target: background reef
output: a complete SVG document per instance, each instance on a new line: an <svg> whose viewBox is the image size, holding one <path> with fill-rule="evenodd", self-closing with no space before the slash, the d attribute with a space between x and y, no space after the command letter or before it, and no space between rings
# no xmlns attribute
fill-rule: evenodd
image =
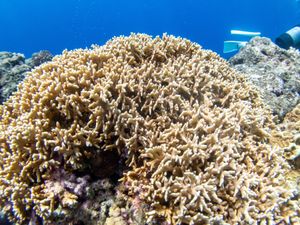
<svg viewBox="0 0 300 225"><path fill-rule="evenodd" d="M299 223L299 175L298 171L299 135L299 105L287 114L279 126L271 113L277 114L263 104L258 91L251 87L246 78L231 68L227 62L211 51L204 50L198 45L187 40L166 35L154 38L141 34L132 34L131 36L114 38L102 46L94 46L90 49L67 51L31 71L15 92L0 108L0 204L10 220L18 224L37 223L41 221L46 224L192 224L253 224L279 223L284 224ZM294 51L287 52L295 57L298 53Z"/></svg>
<svg viewBox="0 0 300 225"><path fill-rule="evenodd" d="M273 113L281 119L297 105L300 101L300 54L298 50L291 48L288 50L283 49L274 44L270 39L266 38L256 37L251 40L245 47L229 60L229 62L235 69L244 74L248 82L257 88L262 96L263 100L271 109Z"/></svg>
<svg viewBox="0 0 300 225"><path fill-rule="evenodd" d="M17 86L25 77L26 73L35 67L43 63L52 59L52 56L50 52L45 50L33 54L31 58L25 59L24 55L19 53L0 52L0 103L2 104L13 92L17 90Z"/></svg>

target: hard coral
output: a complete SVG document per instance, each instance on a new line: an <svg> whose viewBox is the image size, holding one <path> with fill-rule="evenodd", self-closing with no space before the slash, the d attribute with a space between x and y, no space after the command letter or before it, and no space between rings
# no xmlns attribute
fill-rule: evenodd
<svg viewBox="0 0 300 225"><path fill-rule="evenodd" d="M271 131L274 127L270 114L262 104L258 94L250 88L243 78L227 65L225 61L211 51L202 50L200 46L187 40L165 35L161 38L138 34L115 38L102 47L95 46L91 49L68 51L32 71L16 92L0 109L0 155L0 202L11 219L19 223L27 223L34 214L50 224L58 208L79 207L77 197L82 195L82 187L86 187L88 180L72 181L80 192L61 190L67 187L66 182L60 182L58 193L47 190L49 182L58 184L53 175L58 170L85 177L93 176L95 180L121 176L125 194L135 202L145 205L148 223L194 224L219 222L251 224L255 223L292 222L298 216L287 210L289 201L294 195L292 187L284 182L284 173L289 167L281 155L283 151L272 146L269 140Z"/></svg>
<svg viewBox="0 0 300 225"><path fill-rule="evenodd" d="M300 215L300 155L300 103L294 109L285 116L283 123L277 125L278 129L274 130L272 142L280 146L284 149L284 156L288 161L291 165L291 170L289 170L285 176L287 181L293 186L297 188L296 194L293 200L289 201L290 208L294 208L294 214ZM300 223L299 218L296 222Z"/></svg>

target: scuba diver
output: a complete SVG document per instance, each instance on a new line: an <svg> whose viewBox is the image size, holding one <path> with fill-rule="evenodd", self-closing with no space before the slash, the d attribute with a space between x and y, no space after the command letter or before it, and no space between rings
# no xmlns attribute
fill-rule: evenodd
<svg viewBox="0 0 300 225"><path fill-rule="evenodd" d="M232 41L224 41L223 53L228 53L237 51L241 48L245 46L247 43L247 41L239 41L233 40L235 41L230 40ZM242 31L240 30L231 30L231 35L236 35L245 36L251 38L256 36L260 36L261 34L262 33L258 32Z"/></svg>
<svg viewBox="0 0 300 225"><path fill-rule="evenodd" d="M300 50L300 24L297 24L289 30L279 36L275 39L275 43L280 47L286 49L293 47ZM223 53L228 53L237 51L241 48L245 46L247 43L247 41L235 41L237 40L231 41L232 40L228 41L224 41L224 44ZM253 32L237 30L231 30L231 34L234 35L247 36L250 38L257 36L259 36L262 34L259 32ZM300 0L296 0L295 3L296 11L297 9L297 14L300 20Z"/></svg>
<svg viewBox="0 0 300 225"><path fill-rule="evenodd" d="M280 47L286 49L293 47L297 49L300 49L300 24L298 24L275 39L275 43ZM228 53L233 52L238 50L246 45L247 41L224 41L224 44L223 53ZM248 36L250 38L257 36L260 36L260 32L252 32L235 30L231 30L231 34L244 36ZM299 4L300 4L300 0L299 0Z"/></svg>
<svg viewBox="0 0 300 225"><path fill-rule="evenodd" d="M286 49L290 48L288 47L293 47L299 49L300 49L300 24L296 25L294 27L282 34L278 37L275 39L275 43L280 47ZM300 18L300 0L296 0L295 3L295 7L298 21Z"/></svg>
<svg viewBox="0 0 300 225"><path fill-rule="evenodd" d="M280 47L286 49L290 48L288 47L300 48L300 25L296 25L291 29L282 34L278 37L275 39L275 43Z"/></svg>

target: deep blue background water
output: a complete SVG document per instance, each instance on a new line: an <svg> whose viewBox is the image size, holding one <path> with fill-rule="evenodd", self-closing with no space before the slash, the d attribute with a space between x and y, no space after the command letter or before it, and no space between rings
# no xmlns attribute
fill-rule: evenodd
<svg viewBox="0 0 300 225"><path fill-rule="evenodd" d="M58 54L64 49L85 48L94 43L102 45L113 36L127 35L131 32L141 32L153 35L160 35L165 32L190 39L201 44L204 48L211 49L221 54L224 40L238 39L230 35L230 29L239 29L262 32L262 35L273 39L296 24L300 22L300 18L295 0L205 0L142 0L126 1L120 0L116 1L106 0L0 0L0 51L10 51L24 53L28 58L34 52L44 49L50 50L54 54Z"/></svg>

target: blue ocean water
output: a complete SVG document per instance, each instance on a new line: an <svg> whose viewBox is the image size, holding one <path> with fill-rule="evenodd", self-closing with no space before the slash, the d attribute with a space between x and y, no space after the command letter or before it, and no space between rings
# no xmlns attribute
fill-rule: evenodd
<svg viewBox="0 0 300 225"><path fill-rule="evenodd" d="M230 35L230 29L236 29L258 31L263 35L274 40L277 36L299 23L299 1L295 0L211 0L204 1L200 0L146 0L142 1L134 0L105 0L27 0L0 0L0 51L10 51L24 53L28 58L34 52L44 49L50 50L54 54L59 54L63 49L85 48L94 43L102 45L113 36L127 35L133 32L141 32L153 35L160 35L164 33L185 37L200 44L207 49L211 49L226 57L222 52L224 40L238 39Z"/></svg>

